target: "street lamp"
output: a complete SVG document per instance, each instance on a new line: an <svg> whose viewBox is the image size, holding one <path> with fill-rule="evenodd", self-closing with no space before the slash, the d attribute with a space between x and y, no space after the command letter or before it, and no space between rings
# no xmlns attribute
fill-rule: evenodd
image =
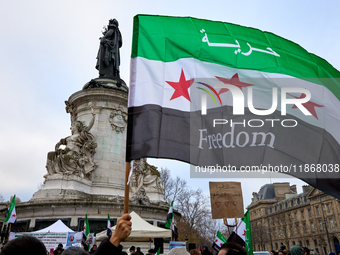
<svg viewBox="0 0 340 255"><path fill-rule="evenodd" d="M324 203L321 200L320 191L319 189L319 194L318 194L319 196L321 207L322 212L323 216L324 223L327 237L330 250L331 253L332 251L332 247L331 247L329 235L327 226L325 217L323 207Z"/></svg>

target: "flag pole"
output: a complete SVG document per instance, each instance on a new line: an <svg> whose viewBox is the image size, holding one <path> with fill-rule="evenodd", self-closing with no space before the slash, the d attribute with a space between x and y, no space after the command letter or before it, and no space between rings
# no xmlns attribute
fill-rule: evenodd
<svg viewBox="0 0 340 255"><path fill-rule="evenodd" d="M131 162L126 162L126 166L125 181L125 186L124 203L124 214L127 213L128 213L129 205L129 185L127 184L128 182L129 174L130 172Z"/></svg>
<svg viewBox="0 0 340 255"><path fill-rule="evenodd" d="M9 223L8 234L7 241L8 243L10 235L11 229L11 227L12 223Z"/></svg>

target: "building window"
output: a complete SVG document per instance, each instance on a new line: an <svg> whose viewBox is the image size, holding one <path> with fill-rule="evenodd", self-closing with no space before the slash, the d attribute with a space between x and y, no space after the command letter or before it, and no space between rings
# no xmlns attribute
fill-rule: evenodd
<svg viewBox="0 0 340 255"><path fill-rule="evenodd" d="M319 217L320 213L319 207L316 207L317 214Z"/></svg>
<svg viewBox="0 0 340 255"><path fill-rule="evenodd" d="M317 240L314 240L315 251L319 253L318 245L317 244Z"/></svg>
<svg viewBox="0 0 340 255"><path fill-rule="evenodd" d="M320 221L319 223L320 225L320 230L323 230L323 222Z"/></svg>
<svg viewBox="0 0 340 255"><path fill-rule="evenodd" d="M305 219L304 212L305 211L301 211L301 215L302 219Z"/></svg>
<svg viewBox="0 0 340 255"><path fill-rule="evenodd" d="M276 250L278 250L278 243L275 243Z"/></svg>
<svg viewBox="0 0 340 255"><path fill-rule="evenodd" d="M311 223L311 228L313 232L315 232L315 228L314 223Z"/></svg>
<svg viewBox="0 0 340 255"><path fill-rule="evenodd" d="M298 220L298 216L296 211L295 214L295 219Z"/></svg>
<svg viewBox="0 0 340 255"><path fill-rule="evenodd" d="M333 229L334 231L335 228L333 219L331 217L330 222L331 229Z"/></svg>
<svg viewBox="0 0 340 255"><path fill-rule="evenodd" d="M305 224L303 225L304 233L307 233L307 225Z"/></svg>
<svg viewBox="0 0 340 255"><path fill-rule="evenodd" d="M309 240L306 240L306 244L307 248L311 249L310 248L310 244Z"/></svg>
<svg viewBox="0 0 340 255"><path fill-rule="evenodd" d="M327 205L327 209L328 213L331 213L331 203L328 203Z"/></svg>
<svg viewBox="0 0 340 255"><path fill-rule="evenodd" d="M290 229L291 229L291 235L294 235L294 229L292 225Z"/></svg>
<svg viewBox="0 0 340 255"><path fill-rule="evenodd" d="M308 213L310 218L312 218L312 210L310 209L309 208Z"/></svg>
<svg viewBox="0 0 340 255"><path fill-rule="evenodd" d="M296 245L295 241L292 242L293 246Z"/></svg>
<svg viewBox="0 0 340 255"><path fill-rule="evenodd" d="M297 233L298 234L302 233L301 232L301 231L298 224L296 225Z"/></svg>
<svg viewBox="0 0 340 255"><path fill-rule="evenodd" d="M293 199L291 202L291 207L293 207Z"/></svg>
<svg viewBox="0 0 340 255"><path fill-rule="evenodd" d="M299 244L302 248L302 241L299 241Z"/></svg>

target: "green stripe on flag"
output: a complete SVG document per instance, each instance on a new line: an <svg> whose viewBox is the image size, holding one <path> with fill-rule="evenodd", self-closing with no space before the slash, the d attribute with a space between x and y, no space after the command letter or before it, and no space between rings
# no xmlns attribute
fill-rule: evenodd
<svg viewBox="0 0 340 255"><path fill-rule="evenodd" d="M173 219L173 202L172 200L167 216L167 221L165 225L166 228L171 228L171 224Z"/></svg>
<svg viewBox="0 0 340 255"><path fill-rule="evenodd" d="M86 232L84 232L86 236L87 237L90 232L89 224L87 215L86 213L85 222L85 227L84 231Z"/></svg>
<svg viewBox="0 0 340 255"><path fill-rule="evenodd" d="M9 207L8 212L4 221L5 223L8 222L11 217L13 209L15 208L15 196L17 195L14 195L12 199Z"/></svg>
<svg viewBox="0 0 340 255"><path fill-rule="evenodd" d="M249 215L249 211L248 210L245 214L243 219L241 220L245 223L246 227L246 233L245 244L245 248L247 252L247 255L253 255L253 247L252 243L251 228Z"/></svg>
<svg viewBox="0 0 340 255"><path fill-rule="evenodd" d="M219 64L233 68L255 70L271 73L283 74L306 80L326 87L340 99L340 72L337 70L325 60L315 55L308 52L297 44L272 33L266 32L253 28L228 23L205 20L188 17L177 17L142 15L137 15L134 19L134 28L131 58L138 57L165 62L173 62L182 58L193 58L201 61Z"/></svg>
<svg viewBox="0 0 340 255"><path fill-rule="evenodd" d="M227 242L227 240L222 234L219 230L217 233L217 238L219 238L223 243Z"/></svg>

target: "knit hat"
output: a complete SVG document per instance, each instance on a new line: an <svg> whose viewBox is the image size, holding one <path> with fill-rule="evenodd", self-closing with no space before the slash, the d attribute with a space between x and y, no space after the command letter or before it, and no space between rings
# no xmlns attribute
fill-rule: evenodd
<svg viewBox="0 0 340 255"><path fill-rule="evenodd" d="M291 255L303 255L302 247L298 245L295 245L291 247L290 251Z"/></svg>

